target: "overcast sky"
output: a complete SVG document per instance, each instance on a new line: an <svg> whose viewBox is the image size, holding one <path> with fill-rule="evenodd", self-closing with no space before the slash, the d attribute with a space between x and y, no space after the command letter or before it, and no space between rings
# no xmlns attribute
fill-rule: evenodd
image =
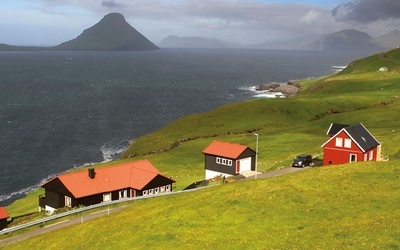
<svg viewBox="0 0 400 250"><path fill-rule="evenodd" d="M241 44L253 44L262 42L286 40L303 36L320 35L341 30L347 28L352 28L366 32L373 36L378 36L400 27L400 0L249 0L0 0L0 43L15 45L56 45L76 37L85 29L94 25L105 15L112 12L118 12L124 15L128 23L153 42L157 44L164 38L170 35L208 37Z"/></svg>

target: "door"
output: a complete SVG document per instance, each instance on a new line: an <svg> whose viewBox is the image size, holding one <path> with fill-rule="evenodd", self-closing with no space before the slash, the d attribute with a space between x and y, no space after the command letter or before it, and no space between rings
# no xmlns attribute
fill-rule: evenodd
<svg viewBox="0 0 400 250"><path fill-rule="evenodd" d="M350 162L356 162L357 160L357 155L353 154L350 154Z"/></svg>

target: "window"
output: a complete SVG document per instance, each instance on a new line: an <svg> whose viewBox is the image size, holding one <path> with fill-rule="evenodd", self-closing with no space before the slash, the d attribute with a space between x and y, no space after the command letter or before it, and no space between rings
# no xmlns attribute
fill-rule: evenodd
<svg viewBox="0 0 400 250"><path fill-rule="evenodd" d="M343 139L341 138L336 138L336 141L335 146L338 147L342 147L343 141Z"/></svg>
<svg viewBox="0 0 400 250"><path fill-rule="evenodd" d="M232 160L218 157L216 157L216 163L219 164L228 166L232 166Z"/></svg>
<svg viewBox="0 0 400 250"><path fill-rule="evenodd" d="M159 193L159 187L156 187L154 193L157 194Z"/></svg>
<svg viewBox="0 0 400 250"><path fill-rule="evenodd" d="M364 161L367 161L367 154L364 154Z"/></svg>
<svg viewBox="0 0 400 250"><path fill-rule="evenodd" d="M119 199L123 199L127 198L127 190L123 190L119 191Z"/></svg>
<svg viewBox="0 0 400 250"><path fill-rule="evenodd" d="M143 196L147 196L148 195L148 191L146 190L144 190L142 194Z"/></svg>
<svg viewBox="0 0 400 250"><path fill-rule="evenodd" d="M111 193L107 193L103 194L103 202L110 202L111 200Z"/></svg>
<svg viewBox="0 0 400 250"><path fill-rule="evenodd" d="M357 155L353 154L350 154L350 162L356 162L357 160Z"/></svg>
<svg viewBox="0 0 400 250"><path fill-rule="evenodd" d="M72 206L71 197L65 196L65 206L67 207L71 207Z"/></svg>
<svg viewBox="0 0 400 250"><path fill-rule="evenodd" d="M370 151L369 154L369 160L372 161L373 159L373 151Z"/></svg>
<svg viewBox="0 0 400 250"><path fill-rule="evenodd" d="M149 190L148 194L151 195L155 194L154 193L154 189L149 189Z"/></svg>
<svg viewBox="0 0 400 250"><path fill-rule="evenodd" d="M160 191L161 193L165 192L165 186L161 186L163 187L160 187Z"/></svg>
<svg viewBox="0 0 400 250"><path fill-rule="evenodd" d="M167 185L166 187L166 191L169 192L171 191L171 185Z"/></svg>
<svg viewBox="0 0 400 250"><path fill-rule="evenodd" d="M344 147L347 148L351 148L351 139L346 138L344 141Z"/></svg>

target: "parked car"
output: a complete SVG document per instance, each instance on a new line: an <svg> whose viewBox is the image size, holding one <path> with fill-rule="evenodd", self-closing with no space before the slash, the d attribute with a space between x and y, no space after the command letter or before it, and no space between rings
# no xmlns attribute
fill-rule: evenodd
<svg viewBox="0 0 400 250"><path fill-rule="evenodd" d="M292 164L292 167L302 167L309 166L313 164L312 160L312 156L309 154L301 154L297 156L296 155L296 159L295 157Z"/></svg>

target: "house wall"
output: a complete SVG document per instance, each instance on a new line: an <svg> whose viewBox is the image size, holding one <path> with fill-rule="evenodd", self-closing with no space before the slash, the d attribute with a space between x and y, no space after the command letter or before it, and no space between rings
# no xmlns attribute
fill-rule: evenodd
<svg viewBox="0 0 400 250"><path fill-rule="evenodd" d="M237 160L233 159L225 158L232 161L232 165L230 166L219 164L217 162L217 156L211 155L205 155L205 163L206 175L206 179L209 179L221 174L225 176L229 176L236 175L236 161ZM217 175L211 176L213 172L218 173ZM207 173L208 170L208 175Z"/></svg>
<svg viewBox="0 0 400 250"><path fill-rule="evenodd" d="M49 206L55 209L59 208L64 207L65 202L64 195L46 189L45 192L45 205Z"/></svg>
<svg viewBox="0 0 400 250"><path fill-rule="evenodd" d="M255 171L255 158L256 152L249 148L248 148L237 158L240 159L251 157L251 170L254 171Z"/></svg>
<svg viewBox="0 0 400 250"><path fill-rule="evenodd" d="M45 205L55 209L61 208L65 206L65 196L71 197L71 207L77 206L78 202L77 201L69 191L62 183L58 178L57 178L52 181L44 185L43 188L45 188L45 202L44 200Z"/></svg>
<svg viewBox="0 0 400 250"><path fill-rule="evenodd" d="M248 148L236 159L228 158L224 158L227 159L232 160L232 164L233 165L229 166L222 164L217 163L217 158L218 156L213 155L205 154L205 179L210 179L216 176L221 175L225 176L226 177L232 176L238 174L236 171L237 164L237 160L239 160L247 158L251 158L251 164L250 169L248 168L241 168L240 172L247 170L251 170L254 171L255 169L255 152L249 148Z"/></svg>
<svg viewBox="0 0 400 250"><path fill-rule="evenodd" d="M370 152L372 152L372 160L376 161L377 157L377 149L375 148L369 151L364 153L350 137L343 131L340 133L325 144L323 151L324 153L323 161L323 165L330 165L343 164L351 162L351 155L355 155L356 159L356 162L369 161L370 159ZM336 146L336 138L342 138L342 146ZM350 147L344 147L345 139L350 139L351 143Z"/></svg>
<svg viewBox="0 0 400 250"><path fill-rule="evenodd" d="M161 175L157 175L154 179L149 182L143 189L143 190L148 189L150 189L163 186L170 185L171 185L171 191L172 189L172 183L174 183L174 181Z"/></svg>
<svg viewBox="0 0 400 250"><path fill-rule="evenodd" d="M214 177L222 175L223 176L226 178L231 176L233 175L228 174L215 171L206 169L205 174L205 180L208 180L214 178Z"/></svg>
<svg viewBox="0 0 400 250"><path fill-rule="evenodd" d="M1 230L7 227L8 224L7 219L6 217L5 219L1 219L0 222L0 230Z"/></svg>

